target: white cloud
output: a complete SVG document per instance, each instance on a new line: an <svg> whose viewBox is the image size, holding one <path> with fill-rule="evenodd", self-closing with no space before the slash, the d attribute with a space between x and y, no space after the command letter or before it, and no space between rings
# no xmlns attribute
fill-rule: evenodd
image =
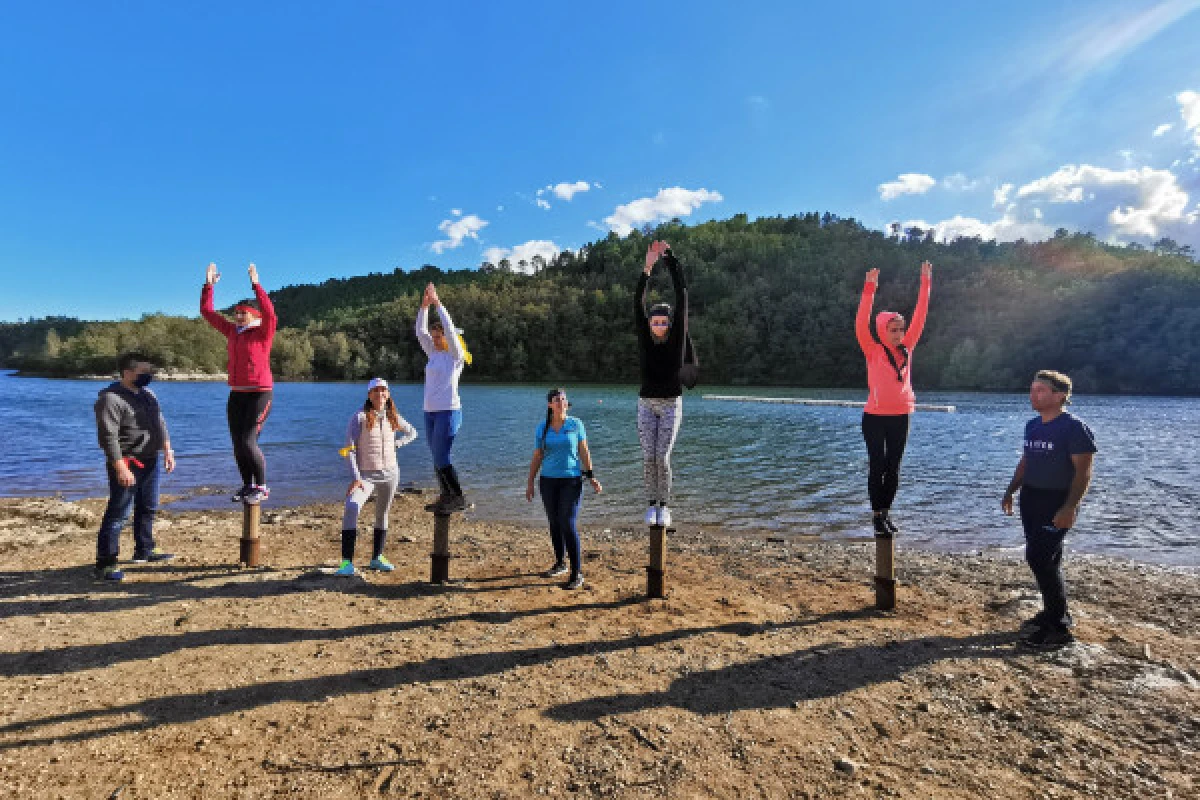
<svg viewBox="0 0 1200 800"><path fill-rule="evenodd" d="M530 265L534 256L540 256L548 262L560 253L561 249L553 241L545 240L531 240L512 248L492 247L485 250L483 256L484 260L493 264L497 264L504 259L508 259L514 270L520 270L519 263L523 261ZM527 266L527 271L532 272L532 266Z"/></svg>
<svg viewBox="0 0 1200 800"><path fill-rule="evenodd" d="M566 201L570 201L575 194L588 191L592 187L588 182L580 180L572 183L563 182L546 187L551 191L559 198Z"/></svg>
<svg viewBox="0 0 1200 800"><path fill-rule="evenodd" d="M933 228L937 239L952 239L958 236L978 236L986 240L1010 241L1018 239L1035 240L1047 238L1057 228L1094 233L1103 240L1119 242L1137 240L1147 241L1166 236L1185 242L1200 242L1200 207L1189 208L1189 196L1176 175L1168 170L1145 168L1118 170L1084 164L1063 166L1051 174L1027 183L1014 191L1012 184L1005 184L993 191L994 207L1003 209L1001 217L991 222L961 215L931 224L918 219L902 223L904 227Z"/></svg>
<svg viewBox="0 0 1200 800"><path fill-rule="evenodd" d="M604 220L611 230L624 237L641 225L689 215L701 205L710 202L721 202L724 198L719 192L706 189L689 190L681 187L673 187L659 190L654 197L641 198L619 206Z"/></svg>
<svg viewBox="0 0 1200 800"><path fill-rule="evenodd" d="M1015 185L1011 183L1005 183L993 191L993 208L1004 208L1008 203L1008 198Z"/></svg>
<svg viewBox="0 0 1200 800"><path fill-rule="evenodd" d="M451 214L456 217L461 216L463 212L459 209L456 208L451 210Z"/></svg>
<svg viewBox="0 0 1200 800"><path fill-rule="evenodd" d="M466 238L479 239L478 233L490 223L471 213L465 216L457 216L456 218L443 220L437 228L446 235L446 239L433 242L431 248L435 253L440 254L447 250L454 249L462 245Z"/></svg>
<svg viewBox="0 0 1200 800"><path fill-rule="evenodd" d="M1173 127L1173 125L1169 123L1165 123L1156 127L1152 135L1153 137L1157 138L1162 136L1169 132Z"/></svg>
<svg viewBox="0 0 1200 800"><path fill-rule="evenodd" d="M1039 179L1017 189L1017 198L1028 203L1043 201L1053 204L1069 203L1081 206L1079 211L1069 216L1076 229L1123 238L1147 238L1162 235L1163 231L1180 225L1191 226L1198 220L1196 212L1187 213L1189 194L1180 186L1177 176L1170 171L1150 168L1116 170L1088 165L1067 165L1048 176Z"/></svg>
<svg viewBox="0 0 1200 800"><path fill-rule="evenodd" d="M538 196L535 201L536 205L540 208L548 210L552 207L549 202Z"/></svg>
<svg viewBox="0 0 1200 800"><path fill-rule="evenodd" d="M901 195L908 194L918 195L926 193L937 184L936 180L928 175L916 173L906 173L898 176L898 180L879 184L878 189L882 200L889 201Z"/></svg>
<svg viewBox="0 0 1200 800"><path fill-rule="evenodd" d="M945 177L942 182L942 186L948 190L961 192L972 191L980 186L980 180L970 180L962 171Z"/></svg>
<svg viewBox="0 0 1200 800"><path fill-rule="evenodd" d="M1192 132L1195 144L1200 147L1200 93L1189 90L1177 94L1176 99L1180 106L1181 113L1186 130Z"/></svg>

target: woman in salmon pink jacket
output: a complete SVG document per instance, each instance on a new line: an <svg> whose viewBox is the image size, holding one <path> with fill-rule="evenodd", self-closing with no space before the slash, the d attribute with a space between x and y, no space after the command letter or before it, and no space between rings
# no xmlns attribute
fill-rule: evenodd
<svg viewBox="0 0 1200 800"><path fill-rule="evenodd" d="M215 264L209 264L201 297L201 316L227 338L229 398L227 404L227 416L235 457L244 486L233 495L233 502L259 503L269 495L265 479L265 460L258 444L258 436L271 408L273 393L273 378L270 365L270 352L277 325L277 318L270 298L259 282L257 270L254 264L249 264L248 273L256 299L239 302L235 307L233 323L214 309L213 286L220 277Z"/></svg>
<svg viewBox="0 0 1200 800"><path fill-rule="evenodd" d="M868 271L856 318L856 336L866 358L869 392L862 420L862 430L869 457L868 491L873 513L873 526L876 534L895 535L899 530L890 517L890 509L898 487L900 465L907 440L911 415L915 409L915 397L911 383L912 350L919 340L926 320L932 279L932 265L925 261L921 267L921 283L916 307L910 325L899 312L881 311L874 318L874 337L871 330L871 312L878 283L879 269Z"/></svg>

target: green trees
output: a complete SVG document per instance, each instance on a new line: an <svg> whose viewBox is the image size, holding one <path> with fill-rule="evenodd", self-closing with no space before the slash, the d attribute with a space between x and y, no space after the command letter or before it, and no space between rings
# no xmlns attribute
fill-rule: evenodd
<svg viewBox="0 0 1200 800"><path fill-rule="evenodd" d="M634 382L637 378L632 295L650 237L668 239L685 267L692 304L691 322L704 383L861 387L865 380L863 360L853 334L853 318L867 268L883 270L875 308L912 313L922 259L935 263L934 288L928 324L913 366L918 389L1023 389L1037 368L1052 367L1074 375L1081 392L1200 393L1200 273L1187 247L1165 239L1148 248L1108 246L1089 235L1062 231L1049 241L1001 243L964 238L940 245L925 231L878 232L830 213L750 219L744 215L688 227L676 220L623 238L611 234L579 249L523 267L530 275L504 262L472 271L444 272L433 266L283 288L272 294L281 322L271 359L278 379L359 380L376 374L399 380L420 380L425 362L412 330L422 287L433 280L476 359L465 375L467 381ZM0 362L30 372L61 375L112 371L112 358L123 349L141 348L166 367L219 373L225 366L225 340L201 320L149 315L136 322L85 322L64 318L0 325ZM655 270L649 300L673 300L666 275Z"/></svg>

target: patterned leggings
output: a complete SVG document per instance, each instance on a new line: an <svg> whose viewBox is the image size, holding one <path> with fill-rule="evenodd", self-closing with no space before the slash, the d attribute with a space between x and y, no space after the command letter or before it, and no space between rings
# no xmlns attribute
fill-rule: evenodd
<svg viewBox="0 0 1200 800"><path fill-rule="evenodd" d="M639 438L643 455L644 482L649 505L667 504L671 498L672 476L670 457L682 419L682 397L669 398L639 398L637 419Z"/></svg>

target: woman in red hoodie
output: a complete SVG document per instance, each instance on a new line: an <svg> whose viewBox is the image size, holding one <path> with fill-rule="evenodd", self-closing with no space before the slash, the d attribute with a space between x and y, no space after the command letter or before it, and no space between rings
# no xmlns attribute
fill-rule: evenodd
<svg viewBox="0 0 1200 800"><path fill-rule="evenodd" d="M227 405L227 416L235 457L244 486L232 497L234 502L259 503L269 495L265 481L265 460L258 444L258 436L271 408L273 392L273 378L270 365L270 351L278 322L272 303L266 291L261 287L255 265L250 263L248 273L256 299L239 302L234 309L234 323L215 311L213 301L213 286L220 277L215 264L209 263L201 296L201 316L227 338L229 398Z"/></svg>
<svg viewBox="0 0 1200 800"><path fill-rule="evenodd" d="M862 420L862 430L869 456L868 490L873 513L873 526L876 534L895 535L899 530L888 514L898 486L899 469L908 436L910 417L915 409L915 397L911 383L911 352L920 338L926 319L931 288L932 265L925 261L921 266L921 282L917 303L911 323L907 328L904 317L896 312L884 311L878 313L874 321L877 340L870 330L870 315L878 283L879 269L868 271L856 318L856 335L867 361L869 393Z"/></svg>

